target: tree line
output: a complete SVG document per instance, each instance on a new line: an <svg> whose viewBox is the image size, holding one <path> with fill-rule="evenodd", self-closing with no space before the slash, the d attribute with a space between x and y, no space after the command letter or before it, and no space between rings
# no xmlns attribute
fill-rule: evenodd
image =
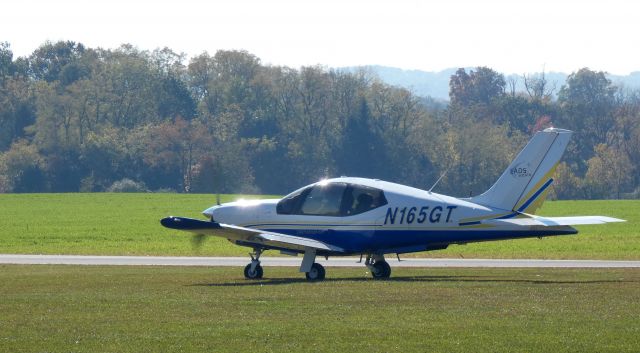
<svg viewBox="0 0 640 353"><path fill-rule="evenodd" d="M583 68L569 75L566 84L558 88L543 75L523 76L525 91L516 91L516 82L487 67L460 69L450 78L450 101L442 102L413 94L410 90L386 84L365 70L350 72L318 66L295 68L262 64L259 58L245 51L221 50L212 55L205 52L190 59L167 48L146 51L127 44L115 49L88 48L74 41L46 42L27 57L14 57L9 43L0 43L0 192L49 192L141 190L214 193L246 192L280 194L323 178L342 175L371 177L428 188L444 173L435 191L466 197L486 190L534 132L552 125L576 131L562 163L557 168L553 194L559 198L610 198L638 196L640 180L636 172L640 162L640 92L616 86L603 73Z"/></svg>

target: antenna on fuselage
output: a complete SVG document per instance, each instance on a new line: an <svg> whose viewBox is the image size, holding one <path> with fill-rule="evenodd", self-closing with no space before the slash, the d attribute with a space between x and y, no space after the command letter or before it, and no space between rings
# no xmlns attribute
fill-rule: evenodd
<svg viewBox="0 0 640 353"><path fill-rule="evenodd" d="M214 173L214 184L216 192L216 201L217 205L221 205L220 196L220 189L221 185L222 177L220 174L220 164L219 159L216 158L215 163L216 169L216 173Z"/></svg>
<svg viewBox="0 0 640 353"><path fill-rule="evenodd" d="M432 191L435 187L445 175L446 175L450 168L447 168L436 181L433 185L428 191L430 194Z"/></svg>

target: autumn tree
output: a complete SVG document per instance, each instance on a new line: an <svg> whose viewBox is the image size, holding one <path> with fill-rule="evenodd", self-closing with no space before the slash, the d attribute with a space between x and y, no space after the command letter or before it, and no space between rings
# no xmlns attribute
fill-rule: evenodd
<svg viewBox="0 0 640 353"><path fill-rule="evenodd" d="M85 50L84 45L71 41L61 41L54 43L50 42L46 42L34 51L29 58L29 71L33 78L37 80L43 80L48 82L59 81L68 84L80 78L85 73L78 62Z"/></svg>
<svg viewBox="0 0 640 353"><path fill-rule="evenodd" d="M31 83L23 77L8 77L0 87L0 151L7 149L11 143L19 139L25 138L27 133L25 129L35 123L36 115L36 109L35 105L36 97Z"/></svg>
<svg viewBox="0 0 640 353"><path fill-rule="evenodd" d="M484 121L482 122L473 122L454 128L446 129L434 144L429 152L432 159L441 172L447 171L445 176L438 185L438 189L444 193L465 197L479 194L489 188L497 179L515 156L518 151L522 149L528 138L520 134L512 133L507 126L496 126Z"/></svg>
<svg viewBox="0 0 640 353"><path fill-rule="evenodd" d="M2 87L6 79L9 78L13 71L13 53L8 42L0 42L0 87Z"/></svg>
<svg viewBox="0 0 640 353"><path fill-rule="evenodd" d="M616 149L605 144L598 144L594 149L595 153L594 157L590 158L587 163L588 169L585 178L585 184L589 187L587 191L589 198L620 198L620 193L626 190L629 191L630 185L634 171L626 154Z"/></svg>
<svg viewBox="0 0 640 353"><path fill-rule="evenodd" d="M148 147L144 155L144 160L150 167L174 180L180 186L180 190L186 192L190 191L194 167L200 158L206 153L211 145L211 137L207 134L207 130L197 121L190 122L179 118L174 121L169 121L156 125L147 125L146 143Z"/></svg>
<svg viewBox="0 0 640 353"><path fill-rule="evenodd" d="M478 67L474 70L470 70L468 74L464 68L458 69L455 74L451 76L450 83L449 97L452 105L456 105L467 106L475 104L490 104L492 100L500 97L504 95L506 82L503 75L487 67Z"/></svg>
<svg viewBox="0 0 640 353"><path fill-rule="evenodd" d="M528 74L523 74L523 80L526 91L530 99L537 101L550 101L556 88L556 82L549 82L547 78L544 70L539 74L532 75Z"/></svg>
<svg viewBox="0 0 640 353"><path fill-rule="evenodd" d="M366 70L350 71L314 66L297 69L263 64L257 56L242 50L223 50L186 59L185 55L163 47L148 52L127 43L115 49L88 48L79 42L63 41L45 43L28 56L15 58L8 43L0 43L0 187L1 191L103 191L119 181L129 179L152 190L171 189L186 192L263 192L279 194L321 178L345 174L376 177L428 189L443 172L449 170L438 186L437 191L465 196L487 189L533 132L552 125L576 131L557 173L556 197L608 197L634 190L640 182L640 91L612 85L605 73L582 69L571 75L554 100L554 88L544 74L523 76L525 87L520 93L515 77L506 82L504 76L487 67L457 70L450 80L450 103L417 96L408 89L388 85Z"/></svg>
<svg viewBox="0 0 640 353"><path fill-rule="evenodd" d="M378 177L381 170L388 166L388 161L386 160L385 145L381 135L372 126L373 123L371 114L366 98L360 97L360 109L351 113L347 120L338 149L335 154L337 171L342 175L369 177Z"/></svg>
<svg viewBox="0 0 640 353"><path fill-rule="evenodd" d="M564 162L560 162L557 167L554 176L554 181L552 185L551 198L558 199L577 199L584 198L581 182L581 179L575 175L570 167Z"/></svg>
<svg viewBox="0 0 640 353"><path fill-rule="evenodd" d="M39 153L34 145L30 145L26 140L19 140L12 144L11 148L0 155L0 192L39 192L46 191L45 160Z"/></svg>
<svg viewBox="0 0 640 353"><path fill-rule="evenodd" d="M567 155L571 160L575 162L583 172L586 166L584 162L589 159L593 152L593 147L598 144L606 142L607 134L613 124L613 111L615 103L614 99L616 90L604 72L597 72L584 68L571 74L558 93L558 103L562 111L561 120L562 126L576 132L580 138L576 141L578 147L577 151L578 155Z"/></svg>

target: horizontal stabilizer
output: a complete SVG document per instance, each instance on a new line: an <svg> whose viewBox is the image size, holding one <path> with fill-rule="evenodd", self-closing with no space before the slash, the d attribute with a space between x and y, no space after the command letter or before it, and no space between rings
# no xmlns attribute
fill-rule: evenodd
<svg viewBox="0 0 640 353"><path fill-rule="evenodd" d="M625 220L611 217L601 216L583 216L561 217L544 217L534 216L530 218L493 219L482 221L482 223L499 225L512 224L510 225L529 226L563 226L580 225L601 224L615 222L625 222Z"/></svg>
<svg viewBox="0 0 640 353"><path fill-rule="evenodd" d="M344 252L341 248L326 244L316 240L256 229L188 218L171 216L162 219L161 224L167 228L180 230L202 235L208 235L224 237L230 240L239 240L244 242L257 243L279 248L303 251L307 248L312 248L325 251Z"/></svg>

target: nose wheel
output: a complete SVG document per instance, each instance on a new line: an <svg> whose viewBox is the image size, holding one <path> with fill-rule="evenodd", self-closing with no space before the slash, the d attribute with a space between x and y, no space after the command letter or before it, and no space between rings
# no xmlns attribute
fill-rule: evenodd
<svg viewBox="0 0 640 353"><path fill-rule="evenodd" d="M261 249L254 249L254 253L250 253L251 261L244 269L244 275L246 279L250 279L254 280L263 278L263 269L260 263L259 259L261 254L263 250Z"/></svg>
<svg viewBox="0 0 640 353"><path fill-rule="evenodd" d="M263 276L263 269L261 265L257 265L252 270L252 264L248 264L244 269L244 275L246 279L261 279Z"/></svg>

